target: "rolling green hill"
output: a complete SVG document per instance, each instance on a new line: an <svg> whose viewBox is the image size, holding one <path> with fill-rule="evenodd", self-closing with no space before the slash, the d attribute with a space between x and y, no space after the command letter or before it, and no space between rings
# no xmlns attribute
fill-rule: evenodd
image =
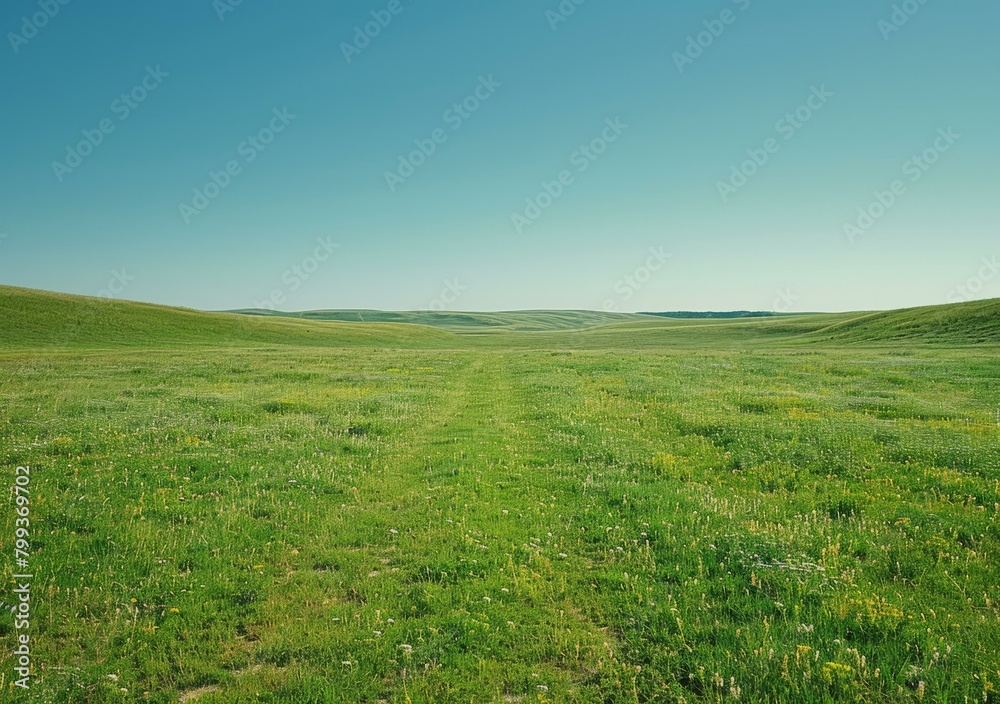
<svg viewBox="0 0 1000 704"><path fill-rule="evenodd" d="M410 311L399 312L359 309L322 310L299 312L280 312L258 309L243 309L228 312L248 315L302 319L320 321L405 323L431 326L459 333L510 332L531 332L585 329L607 324L648 320L651 315L577 310L547 310L488 312Z"/></svg>
<svg viewBox="0 0 1000 704"><path fill-rule="evenodd" d="M1000 345L1000 298L983 301L922 307L884 312L865 312L789 315L760 318L725 319L677 319L642 316L638 320L609 324L573 334L565 333L558 337L566 346L584 349L615 348L645 349L671 347L694 348L724 348L801 345L924 345L945 346ZM555 344L556 336L552 334L547 341ZM532 343L535 347L543 342L535 338Z"/></svg>
<svg viewBox="0 0 1000 704"><path fill-rule="evenodd" d="M977 344L1000 344L1000 298L982 301L922 307L859 315L816 331L809 336L809 340L845 343L888 343L905 342L964 345Z"/></svg>
<svg viewBox="0 0 1000 704"><path fill-rule="evenodd" d="M90 348L208 346L237 347L279 345L323 347L446 347L454 344L455 335L432 327L398 324L324 323L302 320L265 318L219 313L208 313L185 309L0 286L0 348Z"/></svg>
<svg viewBox="0 0 1000 704"><path fill-rule="evenodd" d="M511 341L531 347L556 346L581 349L657 349L662 348L729 349L752 346L785 345L809 341L809 336L839 323L855 319L860 314L852 313L833 314L787 315L764 318L724 319L684 319L654 318L609 324L586 330L524 336ZM503 344L502 340L487 340L486 343Z"/></svg>
<svg viewBox="0 0 1000 704"><path fill-rule="evenodd" d="M753 318L669 318L649 315L582 311L520 311L491 313L439 312L435 311L395 312L356 310L335 310L285 314L254 310L229 313L208 313L193 310L0 286L0 348L17 349L39 348L202 347L254 347L281 345L306 347L465 348L470 346L570 349L728 348L814 344L839 345L893 345L897 343L962 346L1000 343L1000 299L882 312L788 315Z"/></svg>

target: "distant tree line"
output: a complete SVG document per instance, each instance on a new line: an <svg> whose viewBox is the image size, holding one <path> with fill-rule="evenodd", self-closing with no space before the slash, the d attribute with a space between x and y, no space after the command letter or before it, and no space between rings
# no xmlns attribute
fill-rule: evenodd
<svg viewBox="0 0 1000 704"><path fill-rule="evenodd" d="M742 318L765 317L771 317L777 314L773 312L761 311L706 311L702 312L690 311L674 311L672 312L643 312L639 314L671 318L687 318L691 319L712 318L719 319Z"/></svg>

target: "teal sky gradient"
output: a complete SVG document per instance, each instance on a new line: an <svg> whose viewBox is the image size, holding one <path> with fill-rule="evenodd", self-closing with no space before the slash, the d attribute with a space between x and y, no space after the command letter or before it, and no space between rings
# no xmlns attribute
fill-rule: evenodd
<svg viewBox="0 0 1000 704"><path fill-rule="evenodd" d="M0 89L5 96L0 147L0 283L209 309L252 307L273 298L281 309L348 308L487 310L533 308L853 310L898 307L1000 296L1000 270L984 264L1000 256L998 179L1000 103L999 5L993 0L690 1L586 0L558 23L559 0L448 3L432 0L371 0L336 3L212 0L160 3L12 0L0 12ZM717 185L772 137L780 148L726 201ZM178 208L235 159L240 173L188 223ZM853 242L843 229L898 179L905 192ZM447 138L392 191L384 175L439 128ZM517 229L511 219L566 169L573 179L532 224ZM106 119L114 128L72 172L58 176L52 165ZM914 183L906 165L949 128L959 136ZM731 20L681 72L675 55L720 16ZM582 173L578 149L601 137L608 119L628 125ZM393 18L350 62L342 49L376 12ZM127 116L115 100L142 82L149 66L167 74ZM791 135L777 123L805 103L815 88L832 94ZM276 109L295 116L262 151L244 142L271 122ZM499 86L460 122L448 110L490 79ZM25 42L34 20L50 2L58 11ZM323 262L312 262L318 238L338 245ZM671 255L656 271L645 272L651 249ZM917 10L888 32L895 5Z"/></svg>

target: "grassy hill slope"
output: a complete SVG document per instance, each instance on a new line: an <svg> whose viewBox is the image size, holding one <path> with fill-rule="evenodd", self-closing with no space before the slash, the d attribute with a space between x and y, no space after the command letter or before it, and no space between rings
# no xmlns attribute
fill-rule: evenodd
<svg viewBox="0 0 1000 704"><path fill-rule="evenodd" d="M776 345L786 345L806 339L808 335L857 317L858 313L785 315L766 318L726 319L675 319L654 317L604 325L581 330L542 332L528 334L481 336L476 339L477 344L499 348L505 346L528 348L649 350L674 348L689 349L730 349Z"/></svg>
<svg viewBox="0 0 1000 704"><path fill-rule="evenodd" d="M280 312L257 309L244 309L229 312L247 315L290 318L323 321L408 323L431 326L459 333L510 332L533 332L584 329L608 324L649 320L652 316L637 314L578 310L545 310L489 312L415 311L397 312L359 309L322 310L299 312Z"/></svg>
<svg viewBox="0 0 1000 704"><path fill-rule="evenodd" d="M303 320L275 319L198 311L147 304L53 293L20 288L0 286L0 348L19 349L42 347L67 348L169 347L182 346L255 346L282 345L328 347L445 347L453 345L457 338L450 333L425 326L390 324L323 323Z"/></svg>
<svg viewBox="0 0 1000 704"><path fill-rule="evenodd" d="M763 318L723 319L686 319L650 318L606 325L563 337L575 347L586 348L613 347L643 349L663 347L708 348L732 348L744 346L803 345L891 345L898 344L947 346L1000 345L1000 298L984 301L923 307L882 312L864 312L788 315Z"/></svg>
<svg viewBox="0 0 1000 704"><path fill-rule="evenodd" d="M953 345L1000 344L1000 299L884 312L792 315L736 319L675 319L643 315L581 311L524 311L493 313L342 311L316 311L292 317L257 310L256 314L208 313L193 310L0 286L0 349L71 348L253 347L279 345L314 347L449 348L475 346L552 349L606 349L727 348L815 344L832 345L871 345L916 344Z"/></svg>
<svg viewBox="0 0 1000 704"><path fill-rule="evenodd" d="M1000 298L982 301L905 309L858 316L817 331L808 336L810 340L843 343L884 343L905 342L964 345L975 344L1000 344Z"/></svg>

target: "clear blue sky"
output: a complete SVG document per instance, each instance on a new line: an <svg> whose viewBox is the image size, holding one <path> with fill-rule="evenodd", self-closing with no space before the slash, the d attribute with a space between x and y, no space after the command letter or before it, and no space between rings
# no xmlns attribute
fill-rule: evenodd
<svg viewBox="0 0 1000 704"><path fill-rule="evenodd" d="M0 155L0 283L211 309L253 306L276 292L279 308L490 309L542 308L847 310L941 303L953 298L1000 296L1000 272L981 263L1000 255L999 134L1000 6L993 0L910 0L893 21L894 0L771 0L587 0L562 17L559 0L448 3L432 0L267 3L260 0L163 2L10 0L0 12L0 85L4 98ZM194 191L210 182L211 171L228 184L200 210ZM419 140L435 151L411 172L400 164ZM745 183L731 171L751 156L768 158ZM390 20L362 49L354 29L376 20ZM524 202L543 193L543 182L560 195L535 212ZM66 151L109 130L79 163ZM878 190L891 206L870 209ZM934 164L910 161L927 151Z"/></svg>

